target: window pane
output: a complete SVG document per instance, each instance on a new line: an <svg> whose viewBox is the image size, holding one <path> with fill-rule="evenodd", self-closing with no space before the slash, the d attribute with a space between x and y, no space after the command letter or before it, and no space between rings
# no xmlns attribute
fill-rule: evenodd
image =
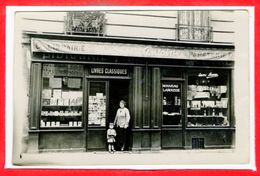
<svg viewBox="0 0 260 176"><path fill-rule="evenodd" d="M193 12L194 16L194 25L197 26L202 26L202 15L203 11L195 11Z"/></svg>
<svg viewBox="0 0 260 176"><path fill-rule="evenodd" d="M105 126L106 124L106 99L106 83L104 82L90 82L90 92L88 104L88 125L91 126Z"/></svg>
<svg viewBox="0 0 260 176"><path fill-rule="evenodd" d="M72 127L70 128L78 127L82 127L82 106L83 102L82 81L82 77L69 77L72 76L83 76L83 66L78 65L58 64L43 64L43 68L42 91L42 106L40 128L55 128ZM74 68L77 67L77 74L71 74L70 68Z"/></svg>
<svg viewBox="0 0 260 176"><path fill-rule="evenodd" d="M201 71L203 72L198 72L189 75L188 80L187 103L188 113L187 118L188 116L188 126L229 126L228 111L228 87L227 85L228 81L228 77L227 73L222 72L210 71Z"/></svg>
<svg viewBox="0 0 260 176"><path fill-rule="evenodd" d="M179 69L173 68L162 68L162 77L166 77L177 78L182 78L182 75L183 71Z"/></svg>
<svg viewBox="0 0 260 176"><path fill-rule="evenodd" d="M181 125L181 84L179 83L169 82L165 82L162 84L163 98L163 103L162 101L163 107L163 114L162 112L163 118L163 125Z"/></svg>

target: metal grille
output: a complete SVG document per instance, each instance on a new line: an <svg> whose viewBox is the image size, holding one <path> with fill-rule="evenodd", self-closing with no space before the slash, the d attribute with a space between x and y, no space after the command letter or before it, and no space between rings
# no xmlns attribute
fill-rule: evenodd
<svg viewBox="0 0 260 176"><path fill-rule="evenodd" d="M195 149L204 149L204 138L192 138L192 148Z"/></svg>
<svg viewBox="0 0 260 176"><path fill-rule="evenodd" d="M208 26L203 26L185 25L177 25L176 30L177 28L177 36L178 40L187 41L196 41L211 42L212 40L212 27Z"/></svg>

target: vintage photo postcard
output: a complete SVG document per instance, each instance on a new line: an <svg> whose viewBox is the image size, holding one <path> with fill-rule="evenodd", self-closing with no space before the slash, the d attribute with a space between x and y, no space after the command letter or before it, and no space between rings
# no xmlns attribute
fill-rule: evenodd
<svg viewBox="0 0 260 176"><path fill-rule="evenodd" d="M7 7L7 50L6 67L7 73L6 82L6 168L83 168L174 169L255 169L254 128L254 37L254 9L249 7L94 7Z"/></svg>

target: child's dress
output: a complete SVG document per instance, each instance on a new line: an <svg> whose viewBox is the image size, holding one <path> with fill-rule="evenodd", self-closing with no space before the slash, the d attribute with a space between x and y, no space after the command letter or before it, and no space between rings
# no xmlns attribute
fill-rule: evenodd
<svg viewBox="0 0 260 176"><path fill-rule="evenodd" d="M108 129L107 132L107 142L110 143L114 143L115 141L116 132L115 129Z"/></svg>

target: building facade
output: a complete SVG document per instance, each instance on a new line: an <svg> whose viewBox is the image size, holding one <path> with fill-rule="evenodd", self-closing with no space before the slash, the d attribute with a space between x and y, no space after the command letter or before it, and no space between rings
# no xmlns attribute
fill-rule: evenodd
<svg viewBox="0 0 260 176"><path fill-rule="evenodd" d="M235 128L233 82L234 58L235 47L232 26L235 22L233 18L234 11L102 11L94 12L86 11L81 12L42 12L34 15L24 14L22 20L24 24L22 44L24 53L23 58L27 60L29 80L28 93L28 131L28 151L89 151L106 150L106 132L109 123L114 121L117 108L120 100L125 100L131 116L130 125L127 131L127 148L134 151L145 150L220 148L233 148L235 139Z"/></svg>

